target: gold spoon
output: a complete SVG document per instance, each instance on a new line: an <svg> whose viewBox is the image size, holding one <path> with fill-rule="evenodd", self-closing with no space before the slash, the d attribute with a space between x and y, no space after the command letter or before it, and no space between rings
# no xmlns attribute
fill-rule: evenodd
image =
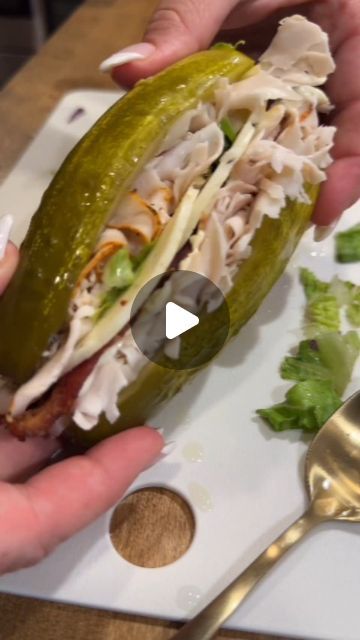
<svg viewBox="0 0 360 640"><path fill-rule="evenodd" d="M310 499L309 509L268 547L250 566L197 615L187 623L172 638L179 640L210 640L256 585L285 554L310 531L317 525L326 521L337 520L360 522L360 390L346 402L325 424L313 440L308 452L305 465L306 485Z"/></svg>

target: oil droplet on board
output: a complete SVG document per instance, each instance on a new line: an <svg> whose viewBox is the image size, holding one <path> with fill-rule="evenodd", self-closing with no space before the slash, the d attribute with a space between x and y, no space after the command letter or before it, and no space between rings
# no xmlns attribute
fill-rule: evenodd
<svg viewBox="0 0 360 640"><path fill-rule="evenodd" d="M188 585L179 589L178 594L176 600L178 606L182 609L186 611L192 610L199 602L201 596L201 592L196 586Z"/></svg>
<svg viewBox="0 0 360 640"><path fill-rule="evenodd" d="M182 430L188 430L191 428L192 424L192 422L185 412L184 413L184 418L180 420L179 418L179 422L181 422L181 426Z"/></svg>
<svg viewBox="0 0 360 640"><path fill-rule="evenodd" d="M198 463L203 461L204 457L204 450L202 446L199 442L189 442L183 447L182 452L184 458L189 462Z"/></svg>
<svg viewBox="0 0 360 640"><path fill-rule="evenodd" d="M196 483L190 483L188 487L189 496L194 506L205 512L213 511L213 503L210 495L208 491L205 487L200 484Z"/></svg>

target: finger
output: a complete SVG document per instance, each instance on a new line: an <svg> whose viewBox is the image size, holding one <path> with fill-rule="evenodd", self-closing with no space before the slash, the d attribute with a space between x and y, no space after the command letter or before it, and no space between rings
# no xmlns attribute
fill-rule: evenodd
<svg viewBox="0 0 360 640"><path fill-rule="evenodd" d="M17 248L15 246L12 242L9 242L6 249L4 258L0 262L0 295L3 293L7 285L16 269L18 262L19 257Z"/></svg>
<svg viewBox="0 0 360 640"><path fill-rule="evenodd" d="M115 81L122 85L130 86L140 79L154 74L174 62L194 52L208 47L224 22L227 28L240 28L257 23L269 15L278 11L289 10L294 10L294 5L299 5L299 0L162 0L150 22L144 38L146 43L150 43L154 48L144 61L130 63L114 69L113 74ZM304 0L300 4L301 8L314 0ZM140 43L139 53L143 51L144 43ZM130 48L132 53L136 52L136 45Z"/></svg>
<svg viewBox="0 0 360 640"><path fill-rule="evenodd" d="M158 432L147 426L127 431L111 438L98 445L83 456L77 456L45 469L23 486L0 484L0 573L35 563L41 559L58 544L85 526L117 502L139 473L153 462L159 454L163 446L163 439Z"/></svg>
<svg viewBox="0 0 360 640"><path fill-rule="evenodd" d="M240 0L236 4L232 11L228 14L222 26L223 29L243 28L254 25L254 30L251 30L251 35L256 37L257 26L259 25L262 35L267 37L262 40L263 44L268 45L278 26L279 21L285 16L297 14L305 14L308 4L314 4L314 0Z"/></svg>
<svg viewBox="0 0 360 640"><path fill-rule="evenodd" d="M113 77L119 84L129 86L139 79L156 73L170 64L201 49L207 48L215 36L224 19L237 3L237 0L182 0L162 0L151 20L145 34L145 41L154 45L154 52L143 61L128 64L123 67L117 67L113 72Z"/></svg>
<svg viewBox="0 0 360 640"><path fill-rule="evenodd" d="M0 434L0 481L15 482L23 481L42 467L59 448L59 444L57 440L53 439L43 439L39 438L26 440L24 443L17 440L10 434L1 429Z"/></svg>
<svg viewBox="0 0 360 640"><path fill-rule="evenodd" d="M360 157L346 158L336 161L328 171L328 180L322 187L313 218L315 224L322 226L327 226L337 219L343 212L360 198Z"/></svg>
<svg viewBox="0 0 360 640"><path fill-rule="evenodd" d="M360 81L357 68L360 55L360 5L350 1L347 6L347 10L333 25L331 36L336 53L335 57L337 68L328 85L329 94L336 107L333 123L338 129L332 154L335 160L334 165L329 169L327 182L323 185L313 220L320 225L328 225L336 219L349 207L357 201L360 196L360 137L358 124L360 116ZM314 16L321 21L321 15Z"/></svg>

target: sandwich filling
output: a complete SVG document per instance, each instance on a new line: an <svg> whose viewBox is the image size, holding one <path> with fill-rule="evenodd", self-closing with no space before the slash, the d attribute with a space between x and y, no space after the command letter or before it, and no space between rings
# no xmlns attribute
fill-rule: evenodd
<svg viewBox="0 0 360 640"><path fill-rule="evenodd" d="M53 422L59 430L72 418L82 429L92 429L103 412L111 423L119 417L117 402L119 393L133 381L148 361L135 344L129 326L131 306L138 292L146 282L173 267L205 275L226 295L231 289L238 269L251 253L251 242L265 215L277 218L289 200L310 203L305 185L317 185L326 179L326 170L330 163L335 127L320 125L319 114L332 110L328 98L320 88L335 68L326 36L319 27L299 15L283 20L273 41L255 68L242 81L231 83L222 77L215 84L212 99L183 114L172 127L154 158L147 164L108 221L99 239L93 255L80 277L71 301L68 328L52 340L44 354L44 363L32 378L13 393L9 400L7 419L9 424L20 425L18 432L29 434L47 433ZM170 298L174 281L171 276L151 297L154 316ZM46 394L47 420L36 420L42 406L31 407ZM177 358L180 346L178 338L167 352L167 356Z"/></svg>

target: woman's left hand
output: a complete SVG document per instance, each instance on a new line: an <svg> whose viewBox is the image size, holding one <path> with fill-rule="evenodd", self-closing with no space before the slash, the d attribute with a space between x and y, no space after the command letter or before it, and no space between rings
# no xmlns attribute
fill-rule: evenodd
<svg viewBox="0 0 360 640"><path fill-rule="evenodd" d="M159 455L164 444L161 435L151 427L139 427L116 435L99 444L83 455L69 458L61 462L46 467L52 455L61 448L56 439L30 439L25 442L20 442L0 428L0 574L15 570L37 563L62 542L84 527L118 502L129 486L141 472L153 463ZM16 248L9 242L4 257L0 262L0 293L2 293L16 268L18 256Z"/></svg>

